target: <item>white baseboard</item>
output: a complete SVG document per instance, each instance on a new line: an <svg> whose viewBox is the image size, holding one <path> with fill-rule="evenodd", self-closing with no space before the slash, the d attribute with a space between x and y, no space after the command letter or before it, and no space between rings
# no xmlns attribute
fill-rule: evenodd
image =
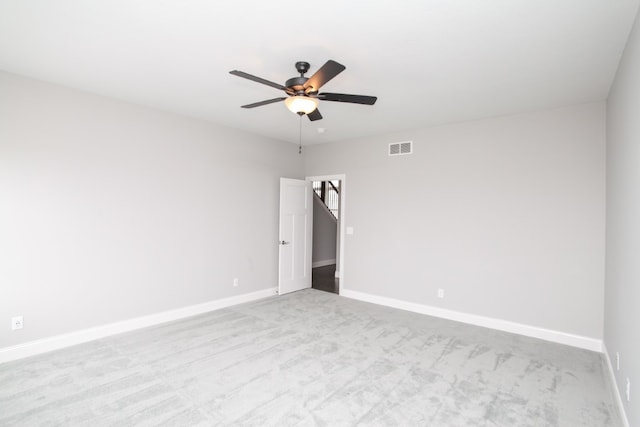
<svg viewBox="0 0 640 427"><path fill-rule="evenodd" d="M346 297L372 303L432 316L461 322L536 338L598 352L602 352L602 341L597 339L513 322L435 307L354 291L342 288L340 295Z"/></svg>
<svg viewBox="0 0 640 427"><path fill-rule="evenodd" d="M200 314L219 309L272 296L277 295L277 287L263 290L189 306L104 325L28 342L10 347L0 348L0 363L11 361L70 346L121 333L151 326Z"/></svg>
<svg viewBox="0 0 640 427"><path fill-rule="evenodd" d="M624 426L622 427L630 427L630 424L626 415L622 398L617 382L615 373L609 353L605 344L603 342L603 350L608 368L610 378L611 378L613 388L614 388L613 392L615 396L616 401Z"/></svg>
<svg viewBox="0 0 640 427"><path fill-rule="evenodd" d="M326 266L336 264L336 259L334 258L335 259L330 259L312 262L312 268L314 268Z"/></svg>

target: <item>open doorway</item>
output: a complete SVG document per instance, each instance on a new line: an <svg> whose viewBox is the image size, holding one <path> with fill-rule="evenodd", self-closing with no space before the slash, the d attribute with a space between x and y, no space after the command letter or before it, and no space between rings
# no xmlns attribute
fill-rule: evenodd
<svg viewBox="0 0 640 427"><path fill-rule="evenodd" d="M312 288L338 294L340 293L342 270L342 246L343 242L342 233L343 229L342 225L344 214L344 176L324 176L322 177L308 177L307 180L312 182L313 194L313 207L314 211L312 263Z"/></svg>

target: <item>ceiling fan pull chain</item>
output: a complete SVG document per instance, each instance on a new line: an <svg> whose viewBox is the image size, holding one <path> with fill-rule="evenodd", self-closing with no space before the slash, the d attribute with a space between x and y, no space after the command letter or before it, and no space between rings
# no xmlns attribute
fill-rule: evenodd
<svg viewBox="0 0 640 427"><path fill-rule="evenodd" d="M302 114L300 114L299 117L299 152L300 156L302 152L302 147L301 143L302 139Z"/></svg>

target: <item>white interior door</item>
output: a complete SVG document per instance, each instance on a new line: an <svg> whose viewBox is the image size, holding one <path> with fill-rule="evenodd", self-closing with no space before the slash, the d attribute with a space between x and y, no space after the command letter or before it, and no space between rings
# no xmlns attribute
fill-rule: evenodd
<svg viewBox="0 0 640 427"><path fill-rule="evenodd" d="M279 287L278 291L280 295L311 287L312 239L313 217L312 192L311 181L280 178L280 211L279 240Z"/></svg>

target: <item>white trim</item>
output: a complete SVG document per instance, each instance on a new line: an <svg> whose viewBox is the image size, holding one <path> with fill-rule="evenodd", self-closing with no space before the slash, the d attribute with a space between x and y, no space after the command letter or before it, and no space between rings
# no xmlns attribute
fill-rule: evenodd
<svg viewBox="0 0 640 427"><path fill-rule="evenodd" d="M339 279L340 277L340 272L341 271L337 270L336 269L334 277Z"/></svg>
<svg viewBox="0 0 640 427"><path fill-rule="evenodd" d="M336 276L339 280L338 295L342 295L342 290L344 286L345 249L346 221L346 195L347 193L346 174L335 174L333 175L306 176L306 181L321 181L340 180L340 209L339 213L340 241L340 251L339 258L340 272L336 271Z"/></svg>
<svg viewBox="0 0 640 427"><path fill-rule="evenodd" d="M614 393L616 402L623 422L624 427L630 427L630 424L627 418L623 402L617 382L614 368L613 367L611 359L606 346L603 341L603 351L611 380L613 388L612 392Z"/></svg>
<svg viewBox="0 0 640 427"><path fill-rule="evenodd" d="M272 296L277 295L277 288L269 288L263 290L189 306L108 324L32 341L9 347L0 348L0 363L6 362L23 358L106 337L192 316Z"/></svg>
<svg viewBox="0 0 640 427"><path fill-rule="evenodd" d="M541 339L598 352L602 351L602 341L597 339L513 322L509 321L429 306L360 292L343 289L341 295L350 298L409 311L432 316L508 332Z"/></svg>
<svg viewBox="0 0 640 427"><path fill-rule="evenodd" d="M320 261L316 261L312 263L312 268L314 268L326 266L336 264L336 259L334 258L332 259L322 260Z"/></svg>

